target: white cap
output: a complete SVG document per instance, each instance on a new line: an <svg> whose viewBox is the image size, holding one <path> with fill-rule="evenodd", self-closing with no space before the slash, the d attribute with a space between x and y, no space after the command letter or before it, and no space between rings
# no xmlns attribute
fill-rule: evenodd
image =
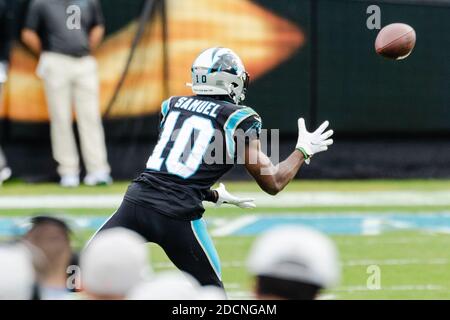
<svg viewBox="0 0 450 320"><path fill-rule="evenodd" d="M31 253L23 246L19 245L0 247L0 300L29 300L32 298L33 288L35 277L32 261Z"/></svg>
<svg viewBox="0 0 450 320"><path fill-rule="evenodd" d="M116 228L100 232L81 254L80 261L82 283L87 293L99 295L110 295L125 296L132 287L147 279L151 272L149 261L148 249L145 245L146 241L140 236L134 232L123 228Z"/></svg>
<svg viewBox="0 0 450 320"><path fill-rule="evenodd" d="M308 228L297 226L287 226L274 229L267 233L257 240L253 247L248 260L248 266L251 273L255 275L266 276L316 285L322 288L329 288L338 284L340 277L340 268L337 249L332 241L324 235L314 230Z"/></svg>
<svg viewBox="0 0 450 320"><path fill-rule="evenodd" d="M182 272L175 271L173 272L165 272L158 275L151 281L140 285L134 288L127 297L130 300L196 300L201 288L199 283L190 275Z"/></svg>

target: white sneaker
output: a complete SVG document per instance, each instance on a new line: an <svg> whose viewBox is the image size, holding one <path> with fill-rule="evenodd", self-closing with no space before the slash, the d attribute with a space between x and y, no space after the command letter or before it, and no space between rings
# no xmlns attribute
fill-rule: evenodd
<svg viewBox="0 0 450 320"><path fill-rule="evenodd" d="M9 167L5 167L1 169L0 170L0 187L3 183L3 182L7 180L11 177L12 173L11 169Z"/></svg>
<svg viewBox="0 0 450 320"><path fill-rule="evenodd" d="M97 173L92 173L87 175L84 179L84 184L88 186L90 186L111 185L113 182L113 180L109 173L101 172L95 172Z"/></svg>
<svg viewBox="0 0 450 320"><path fill-rule="evenodd" d="M80 180L78 175L64 175L63 177L62 175L60 182L60 186L66 188L75 188L79 186L80 184Z"/></svg>

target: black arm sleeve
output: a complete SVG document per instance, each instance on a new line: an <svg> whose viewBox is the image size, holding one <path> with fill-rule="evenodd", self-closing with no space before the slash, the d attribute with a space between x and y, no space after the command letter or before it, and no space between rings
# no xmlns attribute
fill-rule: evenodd
<svg viewBox="0 0 450 320"><path fill-rule="evenodd" d="M13 9L10 3L4 0L0 0L0 61L9 61L9 57L12 43L13 39L13 31L14 33L13 24L13 20L14 18L13 13Z"/></svg>
<svg viewBox="0 0 450 320"><path fill-rule="evenodd" d="M38 33L41 25L41 10L39 1L35 0L31 0L33 1L30 3L26 17L24 28L32 30Z"/></svg>
<svg viewBox="0 0 450 320"><path fill-rule="evenodd" d="M238 127L235 133L235 138L238 139L245 139L247 142L256 139L256 140L260 138L260 136L262 128L262 124L261 119L257 116L252 116L242 122Z"/></svg>
<svg viewBox="0 0 450 320"><path fill-rule="evenodd" d="M213 190L207 190L204 194L204 201L212 202L213 203L217 203L218 199L218 195L217 191Z"/></svg>
<svg viewBox="0 0 450 320"><path fill-rule="evenodd" d="M97 26L103 26L105 22L104 23L104 18L100 2L97 0L92 0L93 20L91 26L91 28L93 28Z"/></svg>

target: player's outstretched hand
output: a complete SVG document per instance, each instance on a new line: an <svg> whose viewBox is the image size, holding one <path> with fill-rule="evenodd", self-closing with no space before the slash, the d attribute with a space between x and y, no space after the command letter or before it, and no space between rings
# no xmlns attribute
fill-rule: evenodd
<svg viewBox="0 0 450 320"><path fill-rule="evenodd" d="M229 204L234 205L240 208L247 209L252 208L256 208L256 206L254 202L254 199L246 198L241 199L235 196L234 196L227 191L224 184L220 183L219 187L214 190L218 193L218 197L217 206L219 207L224 204Z"/></svg>
<svg viewBox="0 0 450 320"><path fill-rule="evenodd" d="M305 161L308 165L310 163L311 157L318 153L322 152L327 151L329 147L333 144L333 140L329 138L333 136L334 132L333 130L329 130L325 132L329 125L329 121L325 121L315 132L310 133L306 128L305 120L301 117L298 121L299 133L298 140L296 148L300 151L305 155Z"/></svg>

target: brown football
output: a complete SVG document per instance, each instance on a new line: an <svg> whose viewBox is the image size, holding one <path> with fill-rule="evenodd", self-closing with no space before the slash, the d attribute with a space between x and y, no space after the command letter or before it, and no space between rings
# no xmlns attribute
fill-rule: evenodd
<svg viewBox="0 0 450 320"><path fill-rule="evenodd" d="M414 29L410 26L406 24L400 23L394 23L388 25L381 29L376 39L375 46L376 52L380 55L387 58L399 60L404 59L410 55L415 46L416 40L416 34Z"/></svg>

